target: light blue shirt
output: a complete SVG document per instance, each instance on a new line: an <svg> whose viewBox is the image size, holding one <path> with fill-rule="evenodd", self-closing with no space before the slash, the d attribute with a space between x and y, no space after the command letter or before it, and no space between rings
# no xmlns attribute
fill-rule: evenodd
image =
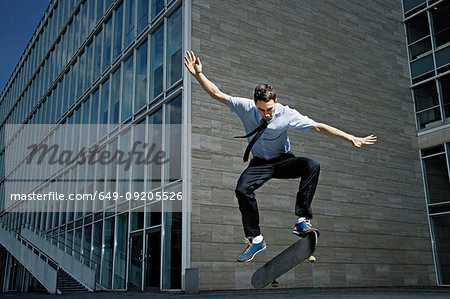
<svg viewBox="0 0 450 299"><path fill-rule="evenodd" d="M267 159L272 159L290 151L290 143L287 131L288 128L297 128L305 132L316 126L316 122L288 106L277 103L274 117L268 122L268 126L262 135L254 145L251 151L254 158L255 157ZM226 100L231 111L237 114L241 120L247 135L261 124L263 119L259 113L253 100L244 98L228 96ZM248 138L249 142L254 135Z"/></svg>

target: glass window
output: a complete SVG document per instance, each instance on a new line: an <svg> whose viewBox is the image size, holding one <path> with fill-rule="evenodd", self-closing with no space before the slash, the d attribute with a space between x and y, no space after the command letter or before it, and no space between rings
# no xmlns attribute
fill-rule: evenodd
<svg viewBox="0 0 450 299"><path fill-rule="evenodd" d="M406 12L416 7L421 4L427 2L424 0L403 0L403 5L405 13Z"/></svg>
<svg viewBox="0 0 450 299"><path fill-rule="evenodd" d="M75 230L74 241L73 249L74 251L74 257L78 260L82 259L81 258L81 254L82 244L82 229L81 227Z"/></svg>
<svg viewBox="0 0 450 299"><path fill-rule="evenodd" d="M131 216L130 223L130 231L133 231L138 230L143 228L144 220L144 213L142 210L144 209L140 209L130 212L130 218Z"/></svg>
<svg viewBox="0 0 450 299"><path fill-rule="evenodd" d="M133 161L132 168L132 184L131 188L132 192L145 192L144 186L145 162L145 158L143 157L139 159L144 161L142 162L137 160ZM143 143L146 143L146 131L145 120L134 127L133 138L133 145L140 142L138 148L142 150ZM132 202L132 206L134 204L139 205L145 203L142 201L136 201L138 203Z"/></svg>
<svg viewBox="0 0 450 299"><path fill-rule="evenodd" d="M114 276L114 289L126 289L126 275L127 271L126 267L127 261L127 250L128 228L128 213L124 213L117 216L116 231L117 238L116 245L115 259Z"/></svg>
<svg viewBox="0 0 450 299"><path fill-rule="evenodd" d="M60 69L64 69L64 68L67 64L69 60L68 53L68 49L69 45L68 35L69 29L67 29L63 37L62 57L62 68Z"/></svg>
<svg viewBox="0 0 450 299"><path fill-rule="evenodd" d="M66 253L70 255L72 255L73 241L73 230L67 232L66 241Z"/></svg>
<svg viewBox="0 0 450 299"><path fill-rule="evenodd" d="M88 35L92 32L92 31L96 24L96 13L95 9L96 1L94 0L90 0L89 2L88 0L89 6L89 18Z"/></svg>
<svg viewBox="0 0 450 299"><path fill-rule="evenodd" d="M152 2L152 21L164 8L164 0L151 0Z"/></svg>
<svg viewBox="0 0 450 299"><path fill-rule="evenodd" d="M163 89L163 63L164 33L163 26L162 26L152 34L151 45L151 74L150 79L151 77L150 92L150 100L152 100L160 94L162 93Z"/></svg>
<svg viewBox="0 0 450 299"><path fill-rule="evenodd" d="M107 11L112 4L113 4L114 0L105 0L105 7Z"/></svg>
<svg viewBox="0 0 450 299"><path fill-rule="evenodd" d="M109 79L102 84L102 91L100 111L100 123L103 124L107 124L108 122L109 108Z"/></svg>
<svg viewBox="0 0 450 299"><path fill-rule="evenodd" d="M138 17L137 30L138 34L148 25L149 21L149 0L138 0Z"/></svg>
<svg viewBox="0 0 450 299"><path fill-rule="evenodd" d="M79 68L77 69L78 73L77 88L76 98L78 99L82 94L84 90L85 69L86 52L82 52L84 53L79 57L79 61L78 62Z"/></svg>
<svg viewBox="0 0 450 299"><path fill-rule="evenodd" d="M429 29L427 16L426 12L422 12L419 16L415 17L407 22L406 24L407 32L407 38L408 44L411 44L429 35Z"/></svg>
<svg viewBox="0 0 450 299"><path fill-rule="evenodd" d="M149 146L154 147L153 153L157 153L162 151L162 109L160 109L149 116L148 123L148 142ZM146 167L147 171L147 191L152 190L161 186L162 166L155 163L151 163Z"/></svg>
<svg viewBox="0 0 450 299"><path fill-rule="evenodd" d="M64 96L64 80L61 80L58 85L58 100L57 98L58 108L56 118L56 120L60 118L64 112L65 100L66 99Z"/></svg>
<svg viewBox="0 0 450 299"><path fill-rule="evenodd" d="M111 53L112 33L112 18L111 18L105 23L104 28L104 37L103 58L103 72L111 63Z"/></svg>
<svg viewBox="0 0 450 299"><path fill-rule="evenodd" d="M445 153L434 155L434 156L423 158L424 174L424 178L425 176L429 204L432 204L449 201L450 197L450 181Z"/></svg>
<svg viewBox="0 0 450 299"><path fill-rule="evenodd" d="M442 46L446 46L450 45L450 2L444 1L443 3L435 7L431 10L434 36L437 49Z"/></svg>
<svg viewBox="0 0 450 299"><path fill-rule="evenodd" d="M104 7L103 4L103 0L96 0L97 4L97 11L96 22L98 23L103 16L103 11Z"/></svg>
<svg viewBox="0 0 450 299"><path fill-rule="evenodd" d="M450 231L450 214L446 214L442 215L436 216L431 217L431 220L433 229L433 233L436 261L437 270L439 278L440 283L444 285L450 284L450 240L448 232Z"/></svg>
<svg viewBox="0 0 450 299"><path fill-rule="evenodd" d="M99 89L98 89L93 93L92 98L91 115L89 124L90 123L93 124L97 124L99 121L99 115L98 117L99 111Z"/></svg>
<svg viewBox="0 0 450 299"><path fill-rule="evenodd" d="M134 111L136 112L143 107L147 102L146 97L147 91L146 93L147 87L147 65L148 43L146 42L137 49L136 56L137 54L136 61L136 85L134 101L135 101L134 106Z"/></svg>
<svg viewBox="0 0 450 299"><path fill-rule="evenodd" d="M431 40L429 34L427 14L425 12L420 15L410 20L406 23L409 54L410 60L414 60L425 56L431 53L432 48L431 45Z"/></svg>
<svg viewBox="0 0 450 299"><path fill-rule="evenodd" d="M449 75L442 77L439 81L440 86L441 90L441 95L442 97L444 110L445 120L448 121L450 120L450 75Z"/></svg>
<svg viewBox="0 0 450 299"><path fill-rule="evenodd" d="M162 202L160 201L161 202L156 202L147 206L146 217L146 227L150 227L154 226L159 225L162 223L161 219L161 215L162 207L161 209Z"/></svg>
<svg viewBox="0 0 450 299"><path fill-rule="evenodd" d="M67 42L67 52L68 50L67 58L67 62L71 59L74 53L75 45L75 34L74 30L75 26L74 21L75 23L75 17L77 16L74 16L73 22L69 24L67 28Z"/></svg>
<svg viewBox="0 0 450 299"><path fill-rule="evenodd" d="M118 183L118 193L126 195L126 192L130 192L130 187L131 171L130 167L132 167L131 162L131 164L123 163L118 163L118 174L119 178ZM119 150L126 153L131 151L131 132L132 132L131 128L124 132L122 131L120 136L119 143ZM117 199L117 203L126 200L125 196ZM128 202L126 206L128 207Z"/></svg>
<svg viewBox="0 0 450 299"><path fill-rule="evenodd" d="M84 2L81 7L80 10L82 20L81 23L81 37L80 43L82 44L85 40L87 37L89 21L88 16L88 2Z"/></svg>
<svg viewBox="0 0 450 299"><path fill-rule="evenodd" d="M92 231L92 225L88 225L84 227L84 231L83 250L83 259L85 264L89 267L90 265L91 251Z"/></svg>
<svg viewBox="0 0 450 299"><path fill-rule="evenodd" d="M167 105L166 122L166 147L165 151L168 158L168 163L164 164L165 165L166 181L170 181L169 182L177 180L181 178L181 156L182 150L181 146L182 142L181 135L182 113L182 98L183 97L179 96Z"/></svg>
<svg viewBox="0 0 450 299"><path fill-rule="evenodd" d="M180 79L182 75L182 11L180 7L179 9L170 16L168 20L168 29L167 52L167 63L166 61L167 69L167 87L169 87Z"/></svg>
<svg viewBox="0 0 450 299"><path fill-rule="evenodd" d="M75 103L76 99L76 88L77 84L76 83L77 79L78 67L78 60L72 67L70 72L69 73L70 78L71 76L70 84L69 103L69 107L73 105Z"/></svg>
<svg viewBox="0 0 450 299"><path fill-rule="evenodd" d="M438 97L435 80L427 83L413 89L417 118L419 130L430 127L440 123L441 119Z"/></svg>
<svg viewBox="0 0 450 299"><path fill-rule="evenodd" d="M119 56L119 55L122 51L122 46L123 16L123 4L122 4L116 9L115 14L115 18L114 37L113 56L113 60Z"/></svg>
<svg viewBox="0 0 450 299"><path fill-rule="evenodd" d="M86 63L85 88L83 89L88 89L92 83L92 74L93 66L94 44L91 42L87 47L86 53L87 51L86 58Z"/></svg>
<svg viewBox="0 0 450 299"><path fill-rule="evenodd" d="M64 83L64 94L61 100L62 100L62 109L61 114L64 114L68 109L69 104L70 100L69 95L69 90L70 78L69 73L66 73L62 82Z"/></svg>
<svg viewBox="0 0 450 299"><path fill-rule="evenodd" d="M93 239L92 250L92 260L95 266L94 265L96 272L96 282L99 282L100 276L101 252L102 254L102 239L103 223L104 222L101 221L94 223Z"/></svg>
<svg viewBox="0 0 450 299"><path fill-rule="evenodd" d="M107 164L107 168L106 173L107 173L106 186L106 192L115 192L116 190L117 176L117 163L114 159L112 162ZM116 153L118 146L118 142L117 137L116 139L109 143L108 146L107 150L112 153ZM106 200L105 205L106 207L111 205L114 203L110 200Z"/></svg>
<svg viewBox="0 0 450 299"><path fill-rule="evenodd" d="M113 261L114 239L114 216L104 220L104 237L103 242L102 275L102 285L108 289L112 288L112 271Z"/></svg>
<svg viewBox="0 0 450 299"><path fill-rule="evenodd" d="M126 2L126 6L125 33L125 47L126 47L134 40L135 34L135 4L135 0L127 0Z"/></svg>
<svg viewBox="0 0 450 299"><path fill-rule="evenodd" d="M118 69L112 74L111 87L111 106L110 123L115 124L119 123L119 114L120 92L120 69Z"/></svg>
<svg viewBox="0 0 450 299"><path fill-rule="evenodd" d="M130 117L132 113L133 95L133 76L134 72L133 67L133 56L131 56L124 62L123 73L123 86L122 91L121 114L121 120L122 122L126 120Z"/></svg>
<svg viewBox="0 0 450 299"><path fill-rule="evenodd" d="M93 77L93 78L94 83L100 74L102 69L101 62L102 64L102 56L101 58L102 52L102 31L95 36L95 51L94 60L95 58Z"/></svg>

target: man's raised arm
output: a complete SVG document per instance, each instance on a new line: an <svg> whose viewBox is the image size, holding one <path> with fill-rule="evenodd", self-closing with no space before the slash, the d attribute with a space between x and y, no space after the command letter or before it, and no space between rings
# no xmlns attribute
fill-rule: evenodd
<svg viewBox="0 0 450 299"><path fill-rule="evenodd" d="M363 145L372 145L377 141L377 137L373 135L371 135L364 137L356 137L350 134L344 132L338 129L328 125L321 123L317 123L315 127L314 128L317 132L328 136L337 137L348 141L352 143L355 147L359 148Z"/></svg>
<svg viewBox="0 0 450 299"><path fill-rule="evenodd" d="M187 51L185 58L185 65L189 71L196 79L205 91L213 98L227 105L226 99L227 95L218 89L216 85L207 79L202 72L202 65L198 56L197 59L192 51Z"/></svg>

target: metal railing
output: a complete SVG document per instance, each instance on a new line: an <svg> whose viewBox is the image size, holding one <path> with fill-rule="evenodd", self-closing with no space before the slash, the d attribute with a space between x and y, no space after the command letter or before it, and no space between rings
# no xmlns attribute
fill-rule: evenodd
<svg viewBox="0 0 450 299"><path fill-rule="evenodd" d="M73 257L94 271L95 271L95 281L99 283L98 276L100 267L100 263L93 261L91 257L83 253L76 250L72 247L63 242L59 239L57 235L52 235L43 231L29 223L25 223L21 226L28 229L35 233L42 238L50 242L52 245L57 247ZM57 245L55 245L53 241L55 241ZM77 256L81 257L78 260Z"/></svg>

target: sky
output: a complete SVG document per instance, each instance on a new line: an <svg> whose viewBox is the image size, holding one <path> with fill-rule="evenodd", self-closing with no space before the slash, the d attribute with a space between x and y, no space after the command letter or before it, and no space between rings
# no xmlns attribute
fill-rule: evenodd
<svg viewBox="0 0 450 299"><path fill-rule="evenodd" d="M0 91L2 91L13 72L18 62L29 42L51 0L0 0Z"/></svg>

